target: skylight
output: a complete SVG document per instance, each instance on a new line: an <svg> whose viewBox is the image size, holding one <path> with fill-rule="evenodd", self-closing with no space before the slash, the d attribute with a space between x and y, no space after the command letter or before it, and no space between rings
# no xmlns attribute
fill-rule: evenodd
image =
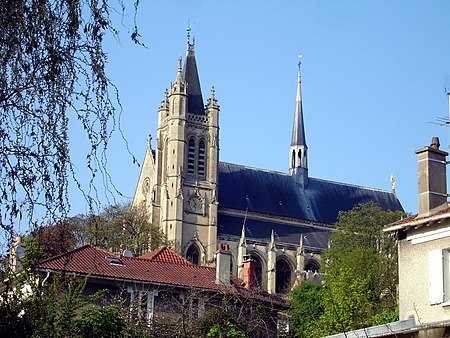
<svg viewBox="0 0 450 338"><path fill-rule="evenodd" d="M112 256L105 256L105 258L110 264L115 265L124 265L124 264L119 258Z"/></svg>

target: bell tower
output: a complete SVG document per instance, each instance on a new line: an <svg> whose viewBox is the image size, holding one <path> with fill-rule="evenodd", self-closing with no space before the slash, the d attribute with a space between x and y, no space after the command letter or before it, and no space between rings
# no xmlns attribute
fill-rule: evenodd
<svg viewBox="0 0 450 338"><path fill-rule="evenodd" d="M200 264L207 264L213 260L213 255L216 250L217 232L216 227L218 203L217 199L219 144L219 106L215 97L215 91L213 86L206 104L204 104L195 57L195 43L191 41L188 28L187 53L182 67L182 57L179 57L176 79L170 86L170 90L166 92L159 108L156 151L152 151L150 142L145 158L133 204L145 202L149 210L153 224L159 224L174 248L183 255Z"/></svg>

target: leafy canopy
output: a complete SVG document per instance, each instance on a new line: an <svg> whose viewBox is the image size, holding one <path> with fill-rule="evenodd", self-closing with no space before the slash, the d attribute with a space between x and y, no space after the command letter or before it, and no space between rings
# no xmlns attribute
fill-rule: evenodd
<svg viewBox="0 0 450 338"><path fill-rule="evenodd" d="M330 246L322 255L322 271L325 282L324 286L304 283L292 291L292 307L291 311L293 330L300 337L316 337L348 331L396 320L398 316L397 307L397 294L396 287L398 283L397 256L397 246L395 238L392 234L383 232L383 226L402 218L403 212L384 211L376 204L372 202L358 205L349 211L341 212L333 234L331 238Z"/></svg>
<svg viewBox="0 0 450 338"><path fill-rule="evenodd" d="M340 214L336 229L331 238L330 248L326 250L323 256L324 266L323 271L326 276L326 290L324 298L324 313L321 320L327 333L341 332L356 329L373 325L375 317L384 312L395 312L397 307L397 294L396 287L398 283L397 250L396 238L391 234L383 231L383 226L402 218L403 212L384 211L376 204L371 202L358 205L351 210Z"/></svg>

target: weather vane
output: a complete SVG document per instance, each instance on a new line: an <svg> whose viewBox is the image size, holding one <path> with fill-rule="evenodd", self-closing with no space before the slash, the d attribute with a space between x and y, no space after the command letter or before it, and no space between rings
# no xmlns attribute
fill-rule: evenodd
<svg viewBox="0 0 450 338"><path fill-rule="evenodd" d="M298 64L299 70L301 65L302 62L301 61L303 56L300 52L298 55Z"/></svg>

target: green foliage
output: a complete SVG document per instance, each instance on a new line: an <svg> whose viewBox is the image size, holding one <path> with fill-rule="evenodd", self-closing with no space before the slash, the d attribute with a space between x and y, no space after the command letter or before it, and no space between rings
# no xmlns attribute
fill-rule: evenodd
<svg viewBox="0 0 450 338"><path fill-rule="evenodd" d="M383 226L398 220L402 216L401 212L384 211L374 203L365 203L357 206L351 210L340 214L336 229L331 239L331 247L325 251L322 259L325 263L322 270L325 274L326 286L323 300L324 310L319 322L320 334L324 335L347 331L378 324L384 319L390 320L395 317L386 314L395 313L397 306L396 286L398 282L397 267L397 247L395 239L392 234L383 232Z"/></svg>
<svg viewBox="0 0 450 338"><path fill-rule="evenodd" d="M200 337L247 337L251 338L255 337L269 337L276 336L276 313L270 306L252 298L241 297L235 294L221 294L221 302L216 304L204 314L203 318L198 318L192 326L191 336Z"/></svg>
<svg viewBox="0 0 450 338"><path fill-rule="evenodd" d="M159 226L151 224L147 209L143 206L137 206L133 207L128 203L124 204L116 204L104 207L101 213L97 215L78 215L64 220L53 225L40 228L32 234L35 244L40 246L41 253L32 256L39 260L47 257L67 252L85 244L92 244L107 249L111 248L116 251L123 249L129 249L136 255L141 255L168 243L164 234Z"/></svg>
<svg viewBox="0 0 450 338"><path fill-rule="evenodd" d="M88 308L82 309L77 317L74 321L74 331L78 337L91 338L107 338L121 336L125 328L125 322L122 317L120 308L113 306L97 307L99 306L92 306Z"/></svg>
<svg viewBox="0 0 450 338"><path fill-rule="evenodd" d="M322 315L324 309L323 304L324 288L321 284L305 282L299 285L291 291L291 307L289 314L291 317L291 327L296 337L315 337L314 332L321 315Z"/></svg>
<svg viewBox="0 0 450 338"><path fill-rule="evenodd" d="M83 221L85 225L82 231L84 239L87 243L106 248L113 248L114 250L125 249L129 249L136 255L141 255L168 243L166 237L158 225L151 224L147 210L143 205L133 207L129 204L115 204L110 206L105 207L101 214L97 216L89 216Z"/></svg>
<svg viewBox="0 0 450 338"><path fill-rule="evenodd" d="M245 333L240 330L232 323L228 321L226 324L224 329L223 329L217 324L214 325L210 330L207 335L209 337L221 337L240 338L244 338L246 337Z"/></svg>
<svg viewBox="0 0 450 338"><path fill-rule="evenodd" d="M106 291L100 291L88 296L84 295L87 278L81 279L73 277L54 275L51 279L29 273L26 278L20 279L11 285L3 285L8 288L3 292L0 307L0 336L5 337L76 337L81 327L87 330L87 325L79 326L90 321L96 328L102 325L105 329L113 325L118 325L121 317L113 318L114 312L110 311L107 319L111 324L99 322L101 318L95 313L82 312L85 307L98 301L105 296ZM91 317L79 317L90 313Z"/></svg>
<svg viewBox="0 0 450 338"><path fill-rule="evenodd" d="M379 325L399 320L399 308L397 307L398 308L383 311L383 312L377 314L373 317L373 321L372 325Z"/></svg>

